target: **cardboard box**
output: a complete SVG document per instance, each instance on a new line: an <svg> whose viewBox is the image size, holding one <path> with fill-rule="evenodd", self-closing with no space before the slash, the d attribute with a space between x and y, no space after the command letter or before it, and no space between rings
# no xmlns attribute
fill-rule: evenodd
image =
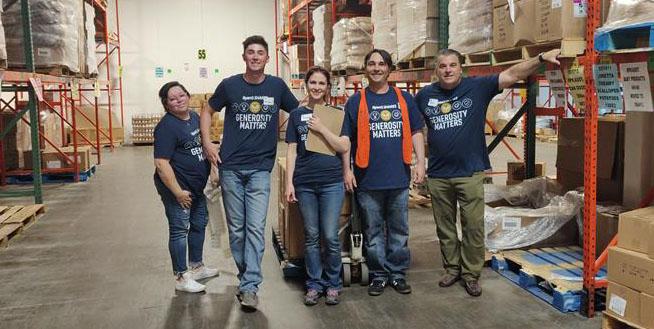
<svg viewBox="0 0 654 329"><path fill-rule="evenodd" d="M535 0L535 16L537 20L535 35L536 41L557 41L562 39L571 40L585 40L587 12L581 8L587 3L572 1Z"/></svg>
<svg viewBox="0 0 654 329"><path fill-rule="evenodd" d="M654 139L654 112L639 112L627 110L625 125L624 185L623 198L623 205L629 209L637 208L642 199L654 185L654 150L651 146L651 143Z"/></svg>
<svg viewBox="0 0 654 329"><path fill-rule="evenodd" d="M73 168L73 163L67 163L66 160L62 154L55 150L43 150L41 153L41 168L46 169L52 169ZM80 172L87 171L91 168L91 158L90 146L78 146L78 152L77 159ZM24 151L24 168L31 171L33 168L31 151ZM69 160L73 161L74 150L72 146L59 148L60 150L68 156Z"/></svg>
<svg viewBox="0 0 654 329"><path fill-rule="evenodd" d="M618 246L622 248L642 253L647 254L654 259L654 207L648 207L627 212L620 214L619 229L619 235Z"/></svg>
<svg viewBox="0 0 654 329"><path fill-rule="evenodd" d="M597 187L597 201L610 201L621 203L622 199L624 156L624 117L599 118L598 124ZM584 118L562 118L559 123L559 132L557 144L557 180L567 190L575 189L584 185Z"/></svg>
<svg viewBox="0 0 654 329"><path fill-rule="evenodd" d="M610 281L609 281L606 298L606 312L621 319L634 323L640 323L641 315L641 293L623 285Z"/></svg>
<svg viewBox="0 0 654 329"><path fill-rule="evenodd" d="M575 245L578 243L578 227L575 220L571 219L567 223L551 236L543 240L529 246L528 248L536 248L557 247ZM520 216L522 217L507 217L503 218L503 222L499 225L487 236L492 239L498 238L507 231L525 229L542 218L538 217Z"/></svg>
<svg viewBox="0 0 654 329"><path fill-rule="evenodd" d="M493 47L495 50L535 43L535 29L533 28L535 17L535 5L534 7L535 0L519 0L515 2L515 21L512 20L509 11L509 5L500 6L493 9Z"/></svg>
<svg viewBox="0 0 654 329"><path fill-rule="evenodd" d="M525 179L526 173L526 167L524 162L509 161L507 164L507 185L513 185L521 182ZM544 175L545 171L545 162L539 162L535 164L535 177L540 177ZM511 182L511 184L508 183Z"/></svg>
<svg viewBox="0 0 654 329"><path fill-rule="evenodd" d="M601 212L598 211L596 217L596 256L599 256L606 248L610 242L615 236L618 232L619 218L618 214L613 213Z"/></svg>
<svg viewBox="0 0 654 329"><path fill-rule="evenodd" d="M608 279L611 281L650 295L654 295L654 259L650 259L647 255L618 247L611 247L609 250L608 265Z"/></svg>
<svg viewBox="0 0 654 329"><path fill-rule="evenodd" d="M640 313L640 321L641 322L637 323L646 328L654 328L654 296L645 293L641 293L640 298L640 304L641 308Z"/></svg>

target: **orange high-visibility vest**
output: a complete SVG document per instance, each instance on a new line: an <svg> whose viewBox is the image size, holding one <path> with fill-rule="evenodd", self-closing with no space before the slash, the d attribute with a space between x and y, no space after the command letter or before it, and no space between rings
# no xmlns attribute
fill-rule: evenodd
<svg viewBox="0 0 654 329"><path fill-rule="evenodd" d="M357 119L357 149L355 157L355 163L358 168L367 168L369 164L370 154L370 130L369 113L365 93L365 89L360 91L360 100ZM398 99L402 117L402 142L403 160L406 165L411 165L413 148L412 143L412 137L407 104L399 88L392 86Z"/></svg>

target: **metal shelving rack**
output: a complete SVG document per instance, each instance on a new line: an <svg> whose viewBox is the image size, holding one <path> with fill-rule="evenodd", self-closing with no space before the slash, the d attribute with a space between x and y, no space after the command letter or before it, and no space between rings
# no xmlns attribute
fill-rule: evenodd
<svg viewBox="0 0 654 329"><path fill-rule="evenodd" d="M6 185L6 176L32 174L33 188L0 192L0 197L34 196L36 203L43 203L42 186L42 174L74 173L74 181L79 181L80 176L78 150L81 140L93 147L97 154L97 163L101 164L101 146L108 143L101 143L101 136L107 137L109 146L114 146L111 125L111 108L107 113L110 124L109 132L105 132L99 124L100 113L98 99L102 92L107 92L108 106L111 106L111 90L118 91L120 95L121 121L123 116L122 91L122 82L119 75L118 88L111 88L109 81L104 81L67 76L55 76L37 73L33 60L33 47L31 33L30 0L21 0L21 12L23 24L26 65L25 71L16 71L8 70L0 71L0 76L3 92L13 92L14 96L8 101L3 99L0 105L1 110L11 110L17 115L4 127L0 127L0 175L0 185ZM2 141L9 131L14 128L20 120L31 127L32 163L33 170L5 170L5 163L2 150ZM70 126L73 152L72 156L67 155L40 131L39 109L48 109L61 119L62 141L66 145L65 127ZM120 69L120 51L118 39L110 41L107 25L108 19L106 4L98 0L86 0L96 11L96 28L102 22L100 40L113 44L113 50L105 49L105 56L99 64L108 63L110 55L117 50L119 67ZM53 147L72 168L52 169L42 169L40 149L46 143ZM84 120L88 120L95 129L95 142L78 133L76 113ZM95 108L94 119L80 111L80 105L86 103ZM19 94L28 94L28 101L26 105L19 100ZM94 92L93 98L83 94L90 91ZM22 117L29 111L29 122ZM111 78L109 67L107 64L107 78ZM119 3L115 0L116 9ZM118 18L116 13L116 22L118 25ZM47 99L42 95L48 95ZM97 13L101 14L99 19Z"/></svg>

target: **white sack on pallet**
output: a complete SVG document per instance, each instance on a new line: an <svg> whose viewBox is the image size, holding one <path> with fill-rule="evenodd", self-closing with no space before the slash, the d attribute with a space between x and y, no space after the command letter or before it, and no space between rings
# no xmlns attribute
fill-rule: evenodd
<svg viewBox="0 0 654 329"><path fill-rule="evenodd" d="M492 49L492 35L493 11L492 0L450 0L448 5L449 21L449 48L455 49L464 54L484 51Z"/></svg>
<svg viewBox="0 0 654 329"><path fill-rule="evenodd" d="M332 46L333 30L332 31L331 3L327 3L315 9L312 14L313 21L314 49L314 65L321 66L328 70L330 70L331 55L330 54Z"/></svg>
<svg viewBox="0 0 654 329"><path fill-rule="evenodd" d="M601 32L610 30L633 24L648 23L654 23L654 1L650 0L611 0L607 19L605 23L597 32Z"/></svg>
<svg viewBox="0 0 654 329"><path fill-rule="evenodd" d="M96 47L95 36L96 32L95 23L95 10L93 6L89 4L85 4L84 18L85 30L85 36L86 40L85 45L86 68L86 72L92 75L98 75L98 63L96 55Z"/></svg>
<svg viewBox="0 0 654 329"><path fill-rule="evenodd" d="M435 55L435 51L438 47L438 18L436 17L438 2L434 0L405 0L397 2L397 33L398 61L404 61L416 57L427 57ZM424 50L420 51L423 46Z"/></svg>
<svg viewBox="0 0 654 329"><path fill-rule="evenodd" d="M370 17L356 17L352 18L346 18L342 19L335 24L333 30L333 37L331 53L331 64L332 70L360 69L364 69L364 58L367 53L372 50L372 23Z"/></svg>
<svg viewBox="0 0 654 329"><path fill-rule="evenodd" d="M535 209L516 207L501 207L493 208L485 206L484 224L486 249L493 251L520 248L535 244L549 238L558 231L572 219L578 216L583 203L583 195L576 191L570 191L562 196L554 196L546 206Z"/></svg>
<svg viewBox="0 0 654 329"><path fill-rule="evenodd" d="M371 17L374 30L373 35L373 44L374 48L387 50L391 55L394 63L398 61L397 46L397 5L396 0L375 0L372 4L372 8Z"/></svg>
<svg viewBox="0 0 654 329"><path fill-rule="evenodd" d="M80 31L83 31L81 15L83 15L82 2L78 0L31 0L30 4L34 62L36 67L66 66L70 71L80 72L80 54L84 53L84 49L80 49ZM22 24L21 5L19 0L5 0L4 11L2 19L6 37L8 64L12 67L25 67Z"/></svg>
<svg viewBox="0 0 654 329"><path fill-rule="evenodd" d="M0 60L5 60L7 59L7 55L5 38L5 34L3 26L1 17L2 17L3 8L2 4L2 0L0 0Z"/></svg>

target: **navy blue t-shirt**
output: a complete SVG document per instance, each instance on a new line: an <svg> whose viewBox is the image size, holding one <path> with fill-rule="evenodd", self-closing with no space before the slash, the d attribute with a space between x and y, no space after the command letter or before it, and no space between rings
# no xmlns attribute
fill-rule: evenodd
<svg viewBox="0 0 654 329"><path fill-rule="evenodd" d="M190 192L197 196L202 194L208 178L210 170L210 165L204 156L201 142L200 129L200 119L198 114L194 112L190 112L190 119L184 120L178 118L170 113L166 113L154 129L154 159L169 159L177 181L181 188ZM155 172L154 179L163 184L157 172Z"/></svg>
<svg viewBox="0 0 654 329"><path fill-rule="evenodd" d="M370 158L368 168L364 169L354 166L354 173L357 180L358 188L364 190L380 190L387 189L408 188L410 181L410 166L405 164L403 160L402 139L402 117L398 98L392 87L384 94L376 94L366 88L366 100L368 105L370 128ZM348 99L345 105L346 114L343 126L343 135L349 136L352 144L351 151L352 158L356 158L358 111L360 99L360 94L356 93ZM403 96L407 104L411 131L414 132L423 128L424 124L413 98L409 93L402 91Z"/></svg>
<svg viewBox="0 0 654 329"><path fill-rule="evenodd" d="M282 109L288 112L298 107L298 101L293 95L284 81L274 76L266 75L264 81L257 85L246 82L242 74L238 74L225 79L219 84L209 101L209 105L216 111L226 108L224 124L223 141L220 149L221 169L234 170L250 170L254 169L271 171L273 167L276 153L277 133L279 118L279 110Z"/></svg>
<svg viewBox="0 0 654 329"><path fill-rule="evenodd" d="M342 161L340 155L333 156L314 152L306 150L306 143L309 129L308 122L312 115L313 111L306 107L299 107L291 112L288 123L286 138L286 143L297 143L297 155L295 165L293 180L293 184L296 186L304 184L329 184L343 182L342 165Z"/></svg>
<svg viewBox="0 0 654 329"><path fill-rule="evenodd" d="M463 78L458 86L451 90L442 89L437 82L425 87L416 95L416 102L427 123L428 129L429 160L427 173L430 178L470 177L473 173L490 169L490 165L484 133L485 120L487 108L493 97L500 93L498 75L479 77L469 77Z"/></svg>

